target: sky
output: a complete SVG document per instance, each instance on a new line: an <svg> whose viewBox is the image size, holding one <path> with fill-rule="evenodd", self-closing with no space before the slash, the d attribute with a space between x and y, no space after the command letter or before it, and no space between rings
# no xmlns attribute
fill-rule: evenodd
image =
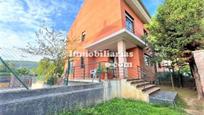
<svg viewBox="0 0 204 115"><path fill-rule="evenodd" d="M41 26L51 27L55 28L57 31L61 31L65 36L73 22L79 10L83 3L83 0L0 0L0 55L7 60L19 60L38 61L43 57L39 56L35 56L26 54L17 48L24 48L28 42L34 43L35 39L35 32L40 29ZM163 0L142 0L151 15L154 15L157 8L159 4L161 4Z"/></svg>
<svg viewBox="0 0 204 115"><path fill-rule="evenodd" d="M164 0L142 0L143 3L151 16L154 16L156 13L156 11L159 5L163 3Z"/></svg>

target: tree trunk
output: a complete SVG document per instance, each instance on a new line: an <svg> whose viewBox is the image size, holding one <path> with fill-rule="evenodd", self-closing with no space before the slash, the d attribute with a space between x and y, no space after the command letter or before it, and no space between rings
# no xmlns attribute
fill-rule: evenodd
<svg viewBox="0 0 204 115"><path fill-rule="evenodd" d="M183 88L183 77L180 71L180 69L179 67L178 73L179 83L179 87L182 88Z"/></svg>
<svg viewBox="0 0 204 115"><path fill-rule="evenodd" d="M202 87L199 74L195 63L193 59L190 63L189 61L190 68L193 76L195 80L196 87L198 95L198 99L200 99L204 97L202 89Z"/></svg>
<svg viewBox="0 0 204 115"><path fill-rule="evenodd" d="M175 89L174 78L174 68L172 66L171 78L172 88Z"/></svg>

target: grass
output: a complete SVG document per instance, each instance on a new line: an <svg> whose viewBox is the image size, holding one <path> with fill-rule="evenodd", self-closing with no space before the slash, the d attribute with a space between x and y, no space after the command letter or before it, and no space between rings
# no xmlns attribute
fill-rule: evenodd
<svg viewBox="0 0 204 115"><path fill-rule="evenodd" d="M129 99L113 99L113 100L105 102L106 103L99 104L93 107L86 108L69 112L63 112L58 115L184 115L184 113L180 106L174 107L169 107L161 105L154 105L140 101L133 100Z"/></svg>

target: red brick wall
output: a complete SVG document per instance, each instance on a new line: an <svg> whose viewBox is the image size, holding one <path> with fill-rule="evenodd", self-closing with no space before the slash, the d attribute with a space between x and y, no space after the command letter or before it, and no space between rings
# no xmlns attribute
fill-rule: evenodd
<svg viewBox="0 0 204 115"><path fill-rule="evenodd" d="M84 0L84 2L74 22L69 31L68 36L69 40L76 39L80 39L82 32L86 31L86 37L84 41L75 43L78 51L86 51L85 47L90 44L99 40L107 36L124 28L125 28L125 11L127 11L134 19L134 26L135 34L140 37L140 36L144 34L143 29L144 29L144 25L140 19L138 17L129 7L125 2L125 0ZM87 67L85 67L85 75L89 77L90 70L97 67L98 66L91 64L93 63L103 61L109 61L108 58L86 58L85 65L86 63ZM134 66L139 66L143 65L143 53L142 49L138 48L137 48L133 50L135 53L134 57L127 60L132 61ZM80 59L75 57L74 61L76 68L78 68L75 72L75 78L82 76L83 73L84 75L84 70L80 68ZM135 75L130 75L133 76L137 76Z"/></svg>
<svg viewBox="0 0 204 115"><path fill-rule="evenodd" d="M143 58L143 50L137 47L127 50L127 52L132 52L133 53L133 57L129 57L127 58L127 62L133 63L132 64L133 67L128 68L128 76L131 78L138 78L140 75L140 73L138 73L138 69L140 69L137 67L142 67L143 66L143 62L140 61L144 61Z"/></svg>
<svg viewBox="0 0 204 115"><path fill-rule="evenodd" d="M121 2L121 6L122 12L121 10L122 14L122 21L123 23L122 24L124 29L126 27L125 22L125 11L129 13L127 14L130 14L134 19L134 31L137 36L141 37L144 33L143 29L144 31L144 24L143 23L139 18L133 11L125 2L125 0L122 0Z"/></svg>
<svg viewBox="0 0 204 115"><path fill-rule="evenodd" d="M121 4L120 0L85 0L83 5L70 30L68 34L69 38L80 37L82 32L85 31L86 31L86 37L85 41L80 44L80 48L84 49L84 46L88 46L87 45L96 41L121 29L122 29L122 22L121 9L120 4Z"/></svg>

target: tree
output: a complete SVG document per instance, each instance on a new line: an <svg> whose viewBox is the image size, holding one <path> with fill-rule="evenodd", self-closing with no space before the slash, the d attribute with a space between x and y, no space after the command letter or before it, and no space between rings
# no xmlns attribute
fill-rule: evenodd
<svg viewBox="0 0 204 115"><path fill-rule="evenodd" d="M5 72L6 69L4 65L2 64L0 64L0 72Z"/></svg>
<svg viewBox="0 0 204 115"><path fill-rule="evenodd" d="M19 74L17 75L29 75L30 74L30 70L26 68L20 68L15 71Z"/></svg>
<svg viewBox="0 0 204 115"><path fill-rule="evenodd" d="M57 66L54 62L53 60L52 62L52 60L48 58L45 58L40 61L36 70L36 72L38 75L39 76L44 76L42 77L44 81L48 81L49 79L55 77L53 76L58 76L55 74L59 74L60 73L56 73L56 70Z"/></svg>
<svg viewBox="0 0 204 115"><path fill-rule="evenodd" d="M49 29L45 27L43 27L36 32L36 38L37 38L35 43L28 43L27 47L23 49L20 49L26 52L31 54L36 55L44 56L45 58L41 60L37 69L37 73L40 75L45 76L44 80L48 80L50 76L51 77L57 77L62 76L63 73L67 71L64 71L64 67L66 61L68 62L72 60L73 59L73 55L72 55L77 48L78 46L78 42L80 41L79 37L75 37L67 38L65 41L65 38L61 32L59 32L52 28L53 29Z"/></svg>
<svg viewBox="0 0 204 115"><path fill-rule="evenodd" d="M173 61L172 66L178 65L177 66L183 65L189 63L192 73L193 77L194 76L198 93L198 98L204 97L203 96L203 94L200 83L199 78L193 58L192 51L198 50L204 48L204 0L165 0L163 4L159 7L158 11L155 17L153 17L152 22L146 27L149 29L150 33L149 38L149 42L153 44L152 45L158 57L164 60L168 60Z"/></svg>
<svg viewBox="0 0 204 115"><path fill-rule="evenodd" d="M38 67L38 73L40 73L40 75L45 75L45 79L47 80L48 79L47 77L55 76L56 77L61 76L63 72L64 62L65 52L65 48L66 44L65 41L65 37L63 37L63 33L59 32L52 28L50 29L43 27L36 32L36 41L33 43L28 43L27 47L22 49L21 50L34 55L39 55L45 57L46 59L41 60L41 61ZM44 64L46 65L43 65ZM50 75L51 74L53 75Z"/></svg>

